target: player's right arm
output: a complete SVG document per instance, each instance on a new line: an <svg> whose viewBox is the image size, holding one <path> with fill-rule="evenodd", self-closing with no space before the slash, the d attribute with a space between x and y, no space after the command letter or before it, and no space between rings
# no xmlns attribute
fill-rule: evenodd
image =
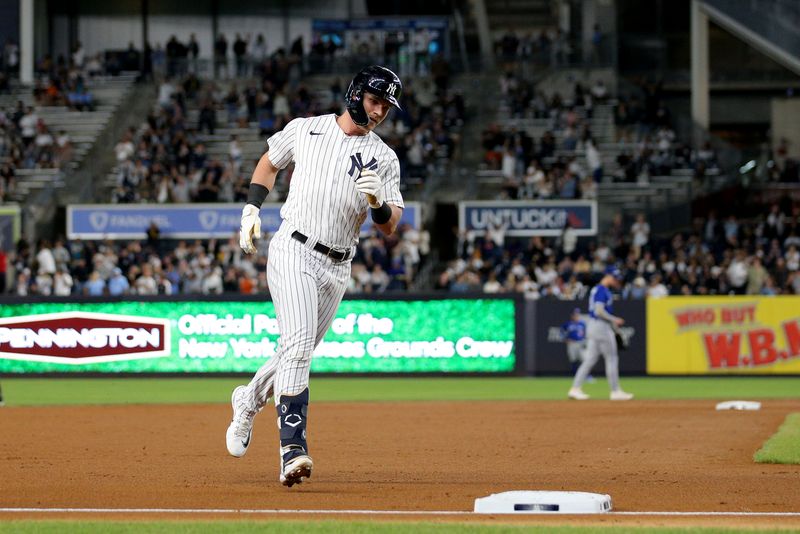
<svg viewBox="0 0 800 534"><path fill-rule="evenodd" d="M242 211L240 231L240 247L245 253L250 254L256 251L254 241L261 237L260 207L269 192L273 189L279 169L273 165L267 152L260 159L252 175L248 193L248 200Z"/></svg>
<svg viewBox="0 0 800 534"><path fill-rule="evenodd" d="M269 192L273 189L278 171L290 163L294 156L294 140L299 118L289 122L285 128L268 139L269 150L260 159L252 175L248 193L248 200L243 209L240 230L240 246L244 252L249 254L255 252L254 240L261 238L261 223L259 213L262 204Z"/></svg>
<svg viewBox="0 0 800 534"><path fill-rule="evenodd" d="M594 312L597 317L610 323L615 326L620 326L625 323L622 318L615 316L609 313L606 309L604 303L599 301L594 303Z"/></svg>
<svg viewBox="0 0 800 534"><path fill-rule="evenodd" d="M262 156L253 172L251 180L251 184L255 183L267 188L270 192L273 189L279 169L273 165L269 157L269 151Z"/></svg>

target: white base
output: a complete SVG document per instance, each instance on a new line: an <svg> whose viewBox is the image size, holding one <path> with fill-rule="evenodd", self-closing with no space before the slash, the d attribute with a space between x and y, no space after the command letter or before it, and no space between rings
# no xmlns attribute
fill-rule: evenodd
<svg viewBox="0 0 800 534"><path fill-rule="evenodd" d="M588 514L609 512L612 508L611 497L605 494L569 491L510 491L475 499L474 513L501 514Z"/></svg>
<svg viewBox="0 0 800 534"><path fill-rule="evenodd" d="M760 410L761 406L761 402L754 401L735 400L731 401L720 402L716 406L716 410Z"/></svg>

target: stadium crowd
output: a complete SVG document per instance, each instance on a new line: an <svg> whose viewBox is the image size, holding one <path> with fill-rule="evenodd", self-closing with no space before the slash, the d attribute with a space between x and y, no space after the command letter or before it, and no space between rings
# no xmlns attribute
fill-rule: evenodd
<svg viewBox="0 0 800 534"><path fill-rule="evenodd" d="M628 227L618 215L608 231L598 239L578 238L568 226L559 238L532 237L527 240L507 237L504 226L496 225L483 232L459 233L457 243L457 256L438 277L437 288L454 292L479 291L490 293L519 292L530 298L555 298L569 300L585 297L592 285L597 282L608 264L617 264L625 275L621 297L635 299L673 295L715 295L738 294L765 295L800 294L800 205L786 209L774 204L767 213L755 220L741 222L734 214L721 218L713 212L703 219L695 220L691 231L678 233L664 239L651 235L649 225L642 214Z"/></svg>
<svg viewBox="0 0 800 534"><path fill-rule="evenodd" d="M217 294L221 293L264 294L269 290L266 272L270 235L259 241L256 255L246 255L241 252L237 232L227 240L197 240L192 242L163 239L157 225L153 224L147 229L147 239L140 241L102 241L57 239L53 243L42 239L34 246L22 239L8 256L0 251L0 294L8 287L10 293L20 296L37 295L63 297L72 295L99 296L178 294ZM402 224L397 233L388 237L375 230L361 240L354 256L349 292L368 293L408 289L429 252L429 234Z"/></svg>
<svg viewBox="0 0 800 534"><path fill-rule="evenodd" d="M273 56L260 64L260 77L233 81L226 85L213 81L203 81L192 71L181 79L164 78L158 86L158 106L139 129L130 128L115 147L117 162L117 182L111 201L118 203L157 202L241 202L245 199L250 176L242 159L244 153L235 134L228 139L228 159L209 157L207 144L221 127L254 128L265 138L284 127L291 118L330 113L341 113L344 87L339 80L332 80L326 91L313 91L303 83L292 85L290 78L291 62L280 56ZM402 101L403 109L390 116L377 131L398 156L402 175L407 179L421 179L452 158L458 146L458 132L465 118L464 102L460 94L440 90L431 80L421 78L407 82ZM190 110L197 110L197 120L189 121ZM290 170L285 180L292 179Z"/></svg>
<svg viewBox="0 0 800 534"><path fill-rule="evenodd" d="M648 182L650 176L669 175L675 169L691 169L697 181L702 182L707 172L718 167L717 155L709 143L697 148L679 140L671 124L671 115L663 100L659 84L644 82L640 85L640 94L613 100L602 80L596 80L588 89L577 81L571 95L563 96L557 92L548 97L542 91L536 91L532 83L509 70L500 78L500 91L513 118L539 119L547 128L538 140L516 126L504 127L498 123L492 124L483 132L482 145L484 152L483 164L488 169L501 171L503 182L501 197L505 199L596 198L596 184L604 180L627 182ZM597 104L613 105L616 137L614 167L608 168L591 128Z"/></svg>
<svg viewBox="0 0 800 534"><path fill-rule="evenodd" d="M47 125L37 114L34 108L18 102L16 107L0 112L0 202L6 201L10 193L14 191L18 169L51 168L60 168L72 158L72 143L68 134L63 130L56 133L50 131Z"/></svg>

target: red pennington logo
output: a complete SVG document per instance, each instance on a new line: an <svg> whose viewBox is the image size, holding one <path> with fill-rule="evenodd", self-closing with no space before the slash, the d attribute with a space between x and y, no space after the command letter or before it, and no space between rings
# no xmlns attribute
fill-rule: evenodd
<svg viewBox="0 0 800 534"><path fill-rule="evenodd" d="M143 317L83 312L65 312L60 313L33 315L0 319L0 358L76 365L162 357L170 355L170 327L169 320Z"/></svg>

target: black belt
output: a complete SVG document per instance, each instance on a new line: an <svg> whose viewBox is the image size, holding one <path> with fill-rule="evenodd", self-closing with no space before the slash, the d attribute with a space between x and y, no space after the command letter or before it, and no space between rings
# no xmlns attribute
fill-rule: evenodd
<svg viewBox="0 0 800 534"><path fill-rule="evenodd" d="M317 242L313 247L315 251L319 252L337 261L345 261L350 256L350 249L343 251L336 250ZM304 244L308 241L308 237L298 231L294 231L291 237L297 240Z"/></svg>

